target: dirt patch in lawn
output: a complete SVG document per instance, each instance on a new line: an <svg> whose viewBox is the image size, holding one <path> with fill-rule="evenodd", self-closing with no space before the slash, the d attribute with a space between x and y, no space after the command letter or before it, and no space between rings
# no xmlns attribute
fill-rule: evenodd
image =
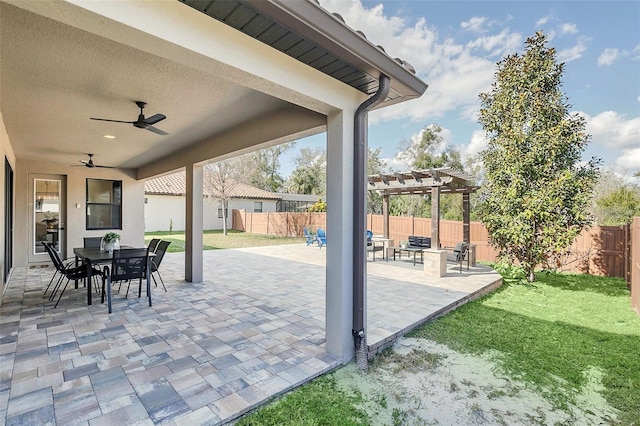
<svg viewBox="0 0 640 426"><path fill-rule="evenodd" d="M353 363L339 370L335 374L339 387L348 392L361 394L363 398L363 407L371 416L373 424L402 425L526 425L579 424L583 425L610 424L616 420L616 410L609 406L600 394L601 375L596 368L584 373L589 383L582 389L572 391L575 403L561 408L545 397L544 392L509 377L502 373L492 353L481 357L456 352L443 345L425 339L403 338L394 343L393 350L378 356L384 360L373 363L368 374L362 375Z"/></svg>

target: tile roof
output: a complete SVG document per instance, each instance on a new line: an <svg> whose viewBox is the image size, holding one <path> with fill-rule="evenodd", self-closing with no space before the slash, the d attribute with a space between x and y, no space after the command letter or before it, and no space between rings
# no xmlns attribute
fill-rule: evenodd
<svg viewBox="0 0 640 426"><path fill-rule="evenodd" d="M168 195L182 196L186 195L186 175L185 171L163 176L145 181L145 194ZM278 200L282 198L280 195L254 187L248 184L236 182L230 188L231 198L262 199L271 199ZM209 182L208 176L210 172L205 168L203 171L204 175L203 179L204 183L203 191L205 196L216 197L218 193Z"/></svg>

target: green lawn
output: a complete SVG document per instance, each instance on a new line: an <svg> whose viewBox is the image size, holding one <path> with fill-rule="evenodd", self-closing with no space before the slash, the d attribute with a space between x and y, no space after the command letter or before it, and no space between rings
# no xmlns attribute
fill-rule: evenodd
<svg viewBox="0 0 640 426"><path fill-rule="evenodd" d="M240 231L229 230L227 236L223 235L222 230L209 230L204 232L203 239L203 248L206 250L252 247L259 246L282 244L300 243L304 241L303 237L295 238L245 233ZM162 232L151 232L145 233L145 245L153 238L159 238L171 242L167 252L184 252L185 235L184 231L171 232L166 231Z"/></svg>
<svg viewBox="0 0 640 426"><path fill-rule="evenodd" d="M435 340L461 352L477 354L491 354L505 372L514 379L522 380L535 386L559 408L563 408L574 402L574 398L585 387L600 382L603 388L600 392L612 406L619 410L618 422L623 425L638 425L640 417L640 318L631 310L629 293L623 280L582 275L548 274L541 273L536 283L529 285L509 281L494 293L460 307L453 312L412 332L411 336ZM267 407L241 420L238 425L313 424L345 424L342 419L350 419L367 424L366 415L355 409L358 403L333 386L330 375L301 387ZM381 356L373 362L385 362ZM316 417L324 419L318 422L311 421Z"/></svg>

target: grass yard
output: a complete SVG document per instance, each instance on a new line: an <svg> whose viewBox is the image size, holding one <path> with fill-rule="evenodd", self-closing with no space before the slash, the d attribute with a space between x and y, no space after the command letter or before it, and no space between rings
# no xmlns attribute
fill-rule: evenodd
<svg viewBox="0 0 640 426"><path fill-rule="evenodd" d="M640 318L631 310L629 292L623 279L581 275L540 273L536 283L529 285L508 283L491 295L461 307L441 319L413 332L412 336L425 338L446 344L455 349L479 354L491 350L499 351L499 362L512 377L519 377L544 389L558 406L562 407L574 401L575 395L586 386L600 381L603 388L601 393L611 405L620 411L619 421L625 425L639 424L640 413Z"/></svg>
<svg viewBox="0 0 640 426"><path fill-rule="evenodd" d="M435 341L461 353L490 356L506 376L534 387L556 409L564 410L575 405L581 411L587 412L594 408L587 396L601 394L609 405L618 410L617 423L623 425L640 425L640 318L631 310L629 293L622 279L578 275L541 273L534 285L522 284L515 280L505 279L505 284L496 292L462 306L444 317L429 323L410 333L411 337ZM237 425L373 424L361 402L365 395L346 394L333 380L339 371L315 380L282 397L270 405L240 420ZM373 361L369 376L377 374L375 366L391 361L398 363L398 354L391 357L385 351ZM393 424L405 424L401 413L396 410L392 413ZM380 411L386 408L387 403L382 399L374 402Z"/></svg>
<svg viewBox="0 0 640 426"><path fill-rule="evenodd" d="M270 235L252 234L239 231L229 230L227 236L223 235L222 230L206 230L203 236L203 250L209 250L250 247L283 244L300 243L304 241L304 238L284 237ZM153 238L158 238L171 242L167 252L184 252L185 236L184 231L172 232L165 231L161 232L151 232L145 233L145 245Z"/></svg>

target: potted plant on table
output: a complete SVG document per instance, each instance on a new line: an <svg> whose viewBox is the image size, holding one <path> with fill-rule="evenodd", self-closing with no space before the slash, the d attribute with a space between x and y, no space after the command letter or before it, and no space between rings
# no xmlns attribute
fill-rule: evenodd
<svg viewBox="0 0 640 426"><path fill-rule="evenodd" d="M109 232L103 236L104 251L111 252L115 249L119 249L120 247L119 243L120 235L114 232Z"/></svg>
<svg viewBox="0 0 640 426"><path fill-rule="evenodd" d="M408 241L404 240L400 241L400 247L404 249L406 249L408 246Z"/></svg>

